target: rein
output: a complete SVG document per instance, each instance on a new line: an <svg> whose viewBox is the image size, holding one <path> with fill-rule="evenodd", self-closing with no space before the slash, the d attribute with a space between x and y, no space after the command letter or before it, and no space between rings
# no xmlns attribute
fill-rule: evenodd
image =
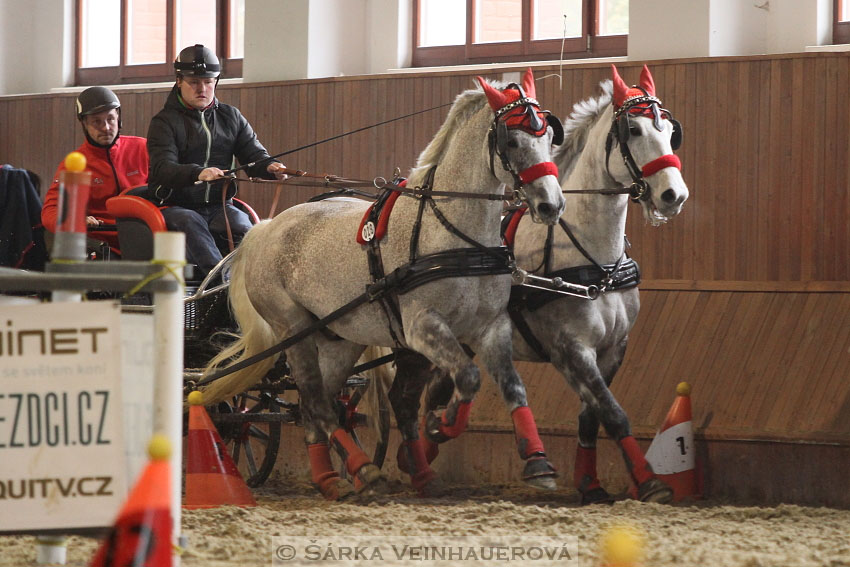
<svg viewBox="0 0 850 567"><path fill-rule="evenodd" d="M225 176L230 176L238 172L249 168L261 163L267 162L306 149L329 142L370 129L421 114L453 105L454 102L447 103L393 118L352 130L321 140L314 142L289 150L224 171Z"/></svg>

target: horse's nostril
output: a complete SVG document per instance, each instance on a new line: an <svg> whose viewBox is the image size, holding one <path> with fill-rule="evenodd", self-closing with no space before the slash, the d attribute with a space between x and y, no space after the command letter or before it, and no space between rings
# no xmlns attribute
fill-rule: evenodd
<svg viewBox="0 0 850 567"><path fill-rule="evenodd" d="M672 189L668 189L662 193L661 197L664 202L668 203L674 203L677 197L675 191Z"/></svg>
<svg viewBox="0 0 850 567"><path fill-rule="evenodd" d="M553 215L555 211L554 207L548 203L542 203L537 206L538 214L542 217L548 217Z"/></svg>

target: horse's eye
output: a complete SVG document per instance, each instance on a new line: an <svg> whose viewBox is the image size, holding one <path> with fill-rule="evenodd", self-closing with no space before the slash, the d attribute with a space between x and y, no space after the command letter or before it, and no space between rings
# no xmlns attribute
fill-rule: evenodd
<svg viewBox="0 0 850 567"><path fill-rule="evenodd" d="M519 147L519 145L517 141L513 139L511 139L507 142L507 146L514 149Z"/></svg>
<svg viewBox="0 0 850 567"><path fill-rule="evenodd" d="M636 126L630 126L630 135L633 136L639 136L642 134L641 129Z"/></svg>

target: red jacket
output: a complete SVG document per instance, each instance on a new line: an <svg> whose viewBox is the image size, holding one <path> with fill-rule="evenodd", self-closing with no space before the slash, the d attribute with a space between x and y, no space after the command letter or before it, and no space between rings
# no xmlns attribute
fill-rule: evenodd
<svg viewBox="0 0 850 567"><path fill-rule="evenodd" d="M147 183L149 164L145 138L120 135L107 154L107 149L91 145L87 140L76 150L84 154L87 161L86 170L92 173L89 199L87 209L87 215L95 217L108 223L115 223L114 218L106 211L106 200L130 189ZM59 175L65 169L64 160L60 163L45 197L41 215L42 222L47 230L55 233L58 210L58 193ZM91 236L97 238L102 235L91 232ZM117 245L112 239L100 238Z"/></svg>

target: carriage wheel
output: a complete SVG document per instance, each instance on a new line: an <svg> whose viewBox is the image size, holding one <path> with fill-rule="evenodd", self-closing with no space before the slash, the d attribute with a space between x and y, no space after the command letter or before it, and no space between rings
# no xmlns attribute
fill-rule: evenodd
<svg viewBox="0 0 850 567"><path fill-rule="evenodd" d="M272 417L268 414L280 414L280 408L271 394L252 391L243 393L233 398L231 412L244 415L246 420L227 424L223 427L219 427L225 444L247 485L253 488L263 484L274 468L280 444L281 431L282 425L280 420L251 420L251 415Z"/></svg>
<svg viewBox="0 0 850 567"><path fill-rule="evenodd" d="M356 376L349 379L341 393L337 396L335 403L340 419L340 424L347 431L358 446L365 451L373 463L380 468L383 464L386 456L389 441L390 421L390 407L386 396L381 396L377 403L374 420L364 412L370 411L360 402L368 387L368 380ZM351 480L342 461L335 451L331 451L335 467L343 478ZM370 421L375 425L370 427Z"/></svg>

